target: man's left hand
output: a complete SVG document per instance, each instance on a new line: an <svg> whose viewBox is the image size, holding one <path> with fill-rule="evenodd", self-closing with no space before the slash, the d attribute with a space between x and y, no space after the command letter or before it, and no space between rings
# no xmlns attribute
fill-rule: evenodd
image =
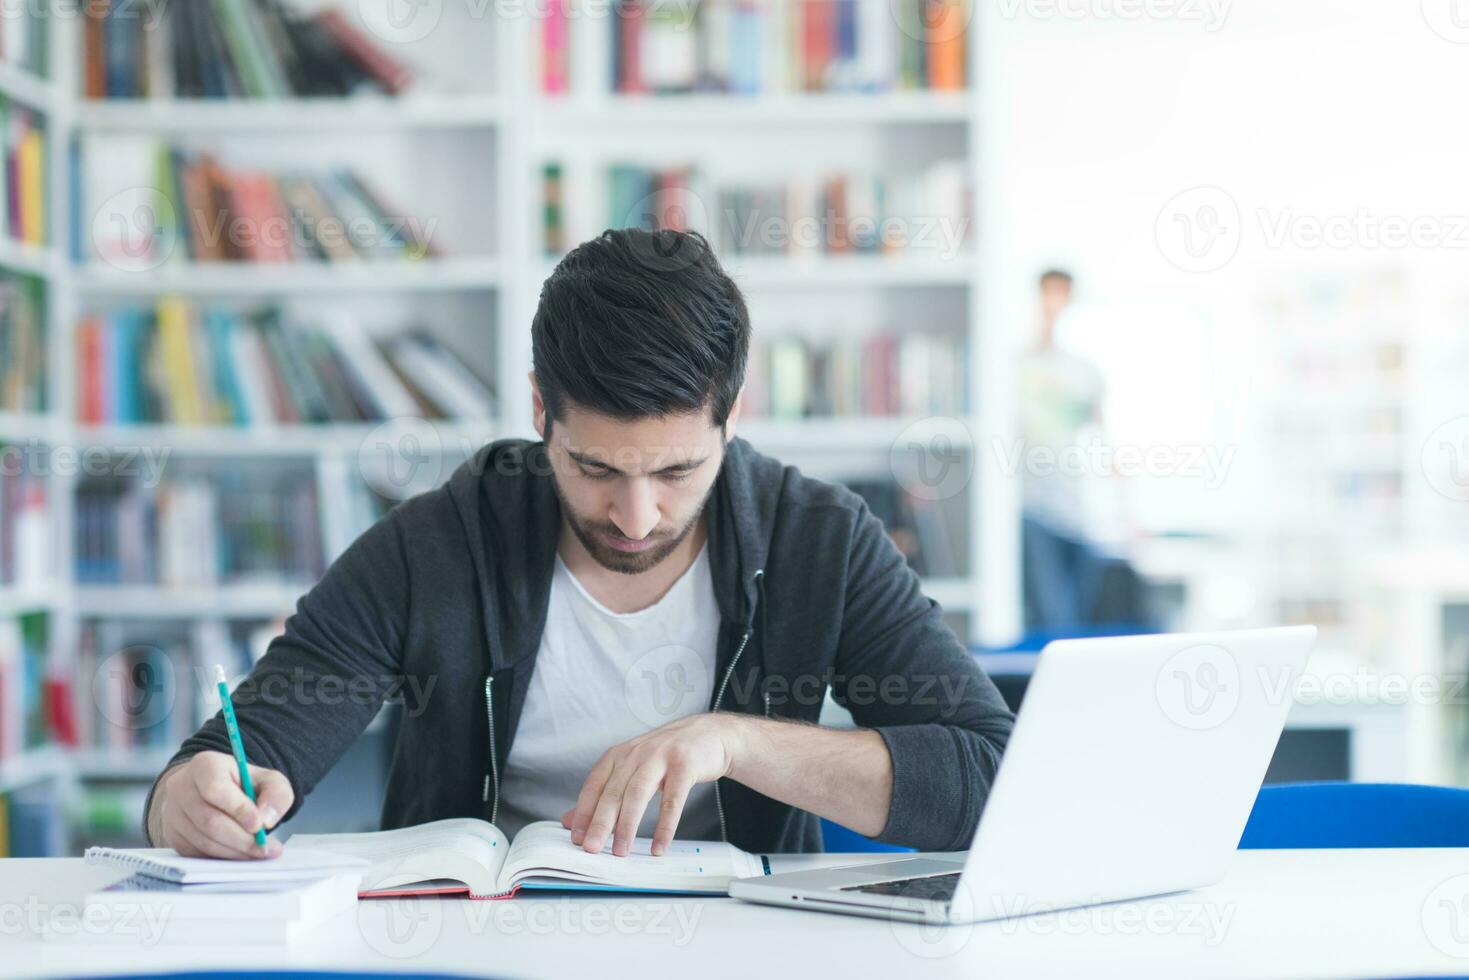
<svg viewBox="0 0 1469 980"><path fill-rule="evenodd" d="M583 784L576 806L562 815L562 825L570 829L573 843L592 853L600 852L611 833L613 855L627 856L653 794L661 794L658 820L653 838L652 854L663 855L672 840L692 786L729 776L740 748L738 716L708 713L686 717L611 748L597 762Z"/></svg>

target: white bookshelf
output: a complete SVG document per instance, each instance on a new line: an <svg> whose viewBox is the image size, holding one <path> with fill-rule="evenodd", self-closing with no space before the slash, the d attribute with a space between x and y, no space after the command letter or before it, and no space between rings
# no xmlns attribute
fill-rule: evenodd
<svg viewBox="0 0 1469 980"><path fill-rule="evenodd" d="M395 99L312 99L223 103L185 100L98 103L80 99L79 22L61 17L52 23L52 82L0 67L0 92L45 113L48 125L52 242L69 243L72 221L66 149L74 139L98 136L147 137L242 153L248 162L347 163L372 176L379 168L402 175L432 163L421 200L401 199L403 210L442 213L470 247L416 262L297 267L171 263L146 273L72 262L62 244L41 250L0 242L0 267L37 276L48 284L50 408L44 417L0 417L0 437L77 447L124 446L168 450L172 459L316 460L319 474L352 466L374 425L280 426L267 429L166 426L86 426L75 423L74 326L82 312L150 301L162 295L249 302L320 303L344 301L424 313L483 341L480 367L496 382L499 418L435 426L448 461L492 437L531 436L529 327L540 285L553 266L542 251L540 166L552 157L564 161L568 239L573 243L602 230L601 167L618 159L675 164L686 156L718 161L718 172L767 177L783 158L846 163L856 172L941 160L963 159L973 194L971 246L954 257L730 257L727 268L749 297L756 334L774 324L779 309L881 308L898 324L910 317L938 317L967 339L968 411L960 418L746 419L740 431L758 447L821 476L857 465L882 473L894 440L914 423L936 429L958 424L966 430L974 475L962 492L967 540L953 543L968 573L924 582L929 595L967 622L967 640L997 645L1013 640L1020 623L1015 493L989 457L991 440L1009 431L1003 389L986 383L1004 370L986 274L995 248L978 229L998 198L993 169L982 156L980 88L985 87L984 9L971 22L971 91L965 93L817 94L664 97L540 93L536 72L538 25L531 17L453 24L461 5L449 2L438 30L445 52L435 53L433 37L400 50L426 74L474 81ZM51 609L53 653L74 650L82 620L93 617L264 621L289 612L309 584L189 590L72 584L75 477L53 475L49 503L55 531L55 583L0 598L0 610ZM128 770L90 753L45 752L19 761L26 778L49 770L72 777ZM323 522L328 560L347 544ZM135 767L144 779L160 759ZM0 786L15 767L0 765Z"/></svg>

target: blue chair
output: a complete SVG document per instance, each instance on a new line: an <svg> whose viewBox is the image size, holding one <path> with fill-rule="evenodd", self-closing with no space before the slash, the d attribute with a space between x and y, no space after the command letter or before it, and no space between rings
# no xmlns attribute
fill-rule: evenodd
<svg viewBox="0 0 1469 980"><path fill-rule="evenodd" d="M824 851L840 853L911 853L915 849L874 841L844 826L822 819L820 825Z"/></svg>
<svg viewBox="0 0 1469 980"><path fill-rule="evenodd" d="M1469 789L1421 785L1330 782L1269 785L1260 791L1239 845L1241 849L1316 848L1469 847Z"/></svg>

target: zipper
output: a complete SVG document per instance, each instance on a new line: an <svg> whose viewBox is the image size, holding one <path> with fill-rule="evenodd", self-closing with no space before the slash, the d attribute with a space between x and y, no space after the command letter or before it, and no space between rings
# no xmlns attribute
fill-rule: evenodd
<svg viewBox="0 0 1469 980"><path fill-rule="evenodd" d="M482 791L482 801L488 801L492 781L494 790L494 801L491 807L489 823L495 823L499 804L499 784L492 691L493 676L486 676L484 688L490 755L490 771L486 773Z"/></svg>
<svg viewBox="0 0 1469 980"><path fill-rule="evenodd" d="M734 671L744 651L753 632L754 610L752 610L746 629L739 645L724 675L710 711L717 712ZM714 794L722 841L728 843L727 827L720 786L720 780L714 780ZM757 569L754 574L757 585L763 576L763 569ZM769 708L769 694L765 694L767 715Z"/></svg>

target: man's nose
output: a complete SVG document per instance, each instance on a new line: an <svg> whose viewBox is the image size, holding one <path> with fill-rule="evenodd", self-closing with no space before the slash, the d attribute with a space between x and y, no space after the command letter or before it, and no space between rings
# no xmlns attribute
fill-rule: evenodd
<svg viewBox="0 0 1469 980"><path fill-rule="evenodd" d="M650 481L640 477L628 478L614 500L610 518L624 536L634 540L642 540L657 526L660 515Z"/></svg>

